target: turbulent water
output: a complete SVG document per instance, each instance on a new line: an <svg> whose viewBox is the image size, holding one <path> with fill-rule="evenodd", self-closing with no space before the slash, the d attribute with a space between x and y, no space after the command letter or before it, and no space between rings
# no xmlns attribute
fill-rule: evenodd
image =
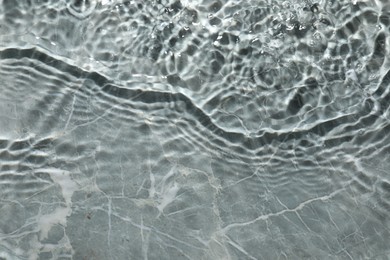
<svg viewBox="0 0 390 260"><path fill-rule="evenodd" d="M390 259L390 111L390 63L389 59L390 5L387 1L331 0L312 2L308 0L281 1L277 0L157 0L153 1L65 0L0 0L0 259L356 259Z"/></svg>

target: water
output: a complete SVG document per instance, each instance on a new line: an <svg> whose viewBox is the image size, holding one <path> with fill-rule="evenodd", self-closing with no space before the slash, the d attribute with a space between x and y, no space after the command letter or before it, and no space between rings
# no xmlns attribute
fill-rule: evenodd
<svg viewBox="0 0 390 260"><path fill-rule="evenodd" d="M390 259L390 221L389 131L390 79L389 49L390 5L387 1L236 1L184 1L130 1L90 0L56 1L21 1L1 0L0 5L0 236L0 259Z"/></svg>

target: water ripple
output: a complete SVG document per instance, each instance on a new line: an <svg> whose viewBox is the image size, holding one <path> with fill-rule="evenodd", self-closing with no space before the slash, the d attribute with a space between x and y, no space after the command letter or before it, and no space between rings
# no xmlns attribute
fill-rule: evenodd
<svg viewBox="0 0 390 260"><path fill-rule="evenodd" d="M387 173L390 135L390 68L387 56L389 49L389 5L378 1L296 2L255 1L111 1L105 0L4 2L0 3L1 36L0 51L0 126L0 257L46 259L68 256L79 259L92 255L102 259L127 258L191 259L196 258L212 259L343 258L376 257L376 252L383 252L390 235L387 216L390 211L390 179Z"/></svg>

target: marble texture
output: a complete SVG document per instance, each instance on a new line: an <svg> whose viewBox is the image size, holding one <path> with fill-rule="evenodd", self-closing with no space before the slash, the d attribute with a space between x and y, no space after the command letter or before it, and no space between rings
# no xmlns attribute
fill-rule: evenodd
<svg viewBox="0 0 390 260"><path fill-rule="evenodd" d="M390 5L385 1L319 1L316 5L307 1L211 1L207 0L187 1L113 1L109 0L31 1L1 0L0 8L0 259L119 259L390 259L390 177L389 173L390 135L390 67L388 59L389 47Z"/></svg>

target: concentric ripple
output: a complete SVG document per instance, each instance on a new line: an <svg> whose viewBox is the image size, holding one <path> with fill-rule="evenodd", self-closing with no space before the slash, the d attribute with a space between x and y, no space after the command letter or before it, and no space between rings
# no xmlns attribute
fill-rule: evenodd
<svg viewBox="0 0 390 260"><path fill-rule="evenodd" d="M97 4L97 0L73 0L68 2L67 9L69 13L79 19L85 19L90 15L92 14L95 9Z"/></svg>

